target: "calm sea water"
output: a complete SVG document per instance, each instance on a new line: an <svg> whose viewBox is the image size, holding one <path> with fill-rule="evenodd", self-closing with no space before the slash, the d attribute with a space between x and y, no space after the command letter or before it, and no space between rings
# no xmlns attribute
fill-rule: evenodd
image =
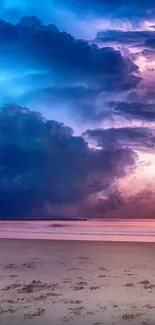
<svg viewBox="0 0 155 325"><path fill-rule="evenodd" d="M133 220L122 220L119 219L115 220L101 220L79 221L0 221L0 238L10 238L45 239L58 239L62 240L66 239L71 240L88 240L111 241L138 241L155 242L155 220L139 220L141 219Z"/></svg>

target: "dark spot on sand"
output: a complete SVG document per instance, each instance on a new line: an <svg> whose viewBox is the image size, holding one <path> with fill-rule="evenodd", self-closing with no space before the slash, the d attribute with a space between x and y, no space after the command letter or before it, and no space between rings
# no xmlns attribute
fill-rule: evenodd
<svg viewBox="0 0 155 325"><path fill-rule="evenodd" d="M63 265L64 265L64 262L62 261L57 261L58 264Z"/></svg>
<svg viewBox="0 0 155 325"><path fill-rule="evenodd" d="M76 271L80 271L80 269L75 267L71 267L73 268L68 268L67 271L71 271L72 270Z"/></svg>
<svg viewBox="0 0 155 325"><path fill-rule="evenodd" d="M43 290L48 289L54 290L58 288L58 283L54 284L50 284L45 282L43 282L39 280L34 280L28 284L24 285L21 289L18 290L18 293L31 293L35 291L39 291Z"/></svg>
<svg viewBox="0 0 155 325"><path fill-rule="evenodd" d="M80 316L82 311L84 310L84 306L78 306L80 307L70 308L69 309L71 312L72 313L76 315Z"/></svg>
<svg viewBox="0 0 155 325"><path fill-rule="evenodd" d="M50 297L60 297L63 295L59 293L48 293L46 294L41 294L40 296L33 298L37 301L41 301L46 299Z"/></svg>
<svg viewBox="0 0 155 325"><path fill-rule="evenodd" d="M151 284L147 286L144 286L144 289L151 289L155 288L155 285ZM148 291L151 293L152 293L152 291Z"/></svg>
<svg viewBox="0 0 155 325"><path fill-rule="evenodd" d="M134 287L134 284L132 283L128 283L124 286L129 287Z"/></svg>
<svg viewBox="0 0 155 325"><path fill-rule="evenodd" d="M100 310L104 311L108 308L106 306L99 306Z"/></svg>
<svg viewBox="0 0 155 325"><path fill-rule="evenodd" d="M92 286L91 285L90 290L96 290L102 287L100 286Z"/></svg>
<svg viewBox="0 0 155 325"><path fill-rule="evenodd" d="M105 275L99 275L99 278L104 278L108 276Z"/></svg>
<svg viewBox="0 0 155 325"><path fill-rule="evenodd" d="M67 323L73 320L73 318L71 317L63 317L63 319L62 320Z"/></svg>
<svg viewBox="0 0 155 325"><path fill-rule="evenodd" d="M40 316L44 314L45 314L45 309L39 308L35 313L29 314L25 314L24 317L26 319L32 319L34 317Z"/></svg>
<svg viewBox="0 0 155 325"><path fill-rule="evenodd" d="M124 314L122 317L122 319L127 320L135 319L136 318L142 315L143 314L138 313L140 314L134 314L130 313L128 314Z"/></svg>
<svg viewBox="0 0 155 325"><path fill-rule="evenodd" d="M140 284L147 285L151 284L150 283L150 281L146 280L144 280L140 282Z"/></svg>
<svg viewBox="0 0 155 325"><path fill-rule="evenodd" d="M88 282L82 281L78 283L73 287L73 291L74 289L76 291L85 289L85 287L89 284L87 283Z"/></svg>
<svg viewBox="0 0 155 325"><path fill-rule="evenodd" d="M6 300L1 301L8 304L14 304L16 302L12 300L10 300L4 299Z"/></svg>
<svg viewBox="0 0 155 325"><path fill-rule="evenodd" d="M85 289L85 287L83 286L74 286L73 289L75 291L79 291Z"/></svg>
<svg viewBox="0 0 155 325"><path fill-rule="evenodd" d="M99 267L99 270L102 271L110 271L104 267Z"/></svg>
<svg viewBox="0 0 155 325"><path fill-rule="evenodd" d="M92 260L90 258L86 257L79 257L80 260Z"/></svg>
<svg viewBox="0 0 155 325"><path fill-rule="evenodd" d="M65 280L63 282L64 284L67 283L65 284L70 283L72 282L72 279L70 278L64 277L61 279Z"/></svg>
<svg viewBox="0 0 155 325"><path fill-rule="evenodd" d="M79 300L70 300L64 299L60 301L63 302L65 304L80 304L83 302Z"/></svg>
<svg viewBox="0 0 155 325"><path fill-rule="evenodd" d="M88 285L88 283L84 281L82 281L77 284L77 285L81 286L82 285Z"/></svg>
<svg viewBox="0 0 155 325"><path fill-rule="evenodd" d="M31 269L36 267L36 263L32 262L28 262L30 263L25 263L21 265L22 268L26 268Z"/></svg>
<svg viewBox="0 0 155 325"><path fill-rule="evenodd" d="M7 286L1 290L6 291L13 290L21 287L21 284L20 283L17 283Z"/></svg>
<svg viewBox="0 0 155 325"><path fill-rule="evenodd" d="M95 312L89 311L88 310L87 315L94 316L95 314Z"/></svg>
<svg viewBox="0 0 155 325"><path fill-rule="evenodd" d="M11 308L8 308L7 312L14 313L16 312L16 310Z"/></svg>
<svg viewBox="0 0 155 325"><path fill-rule="evenodd" d="M12 274L11 273L10 278L14 278L18 277L18 275L14 275Z"/></svg>
<svg viewBox="0 0 155 325"><path fill-rule="evenodd" d="M4 268L7 269L16 269L17 267L15 264L11 263L12 264L8 264L4 265Z"/></svg>
<svg viewBox="0 0 155 325"><path fill-rule="evenodd" d="M7 313L15 313L16 311L16 310L10 307L7 309L0 309L0 314Z"/></svg>
<svg viewBox="0 0 155 325"><path fill-rule="evenodd" d="M144 308L150 309L154 309L155 307L155 306L147 304L147 305L144 306Z"/></svg>
<svg viewBox="0 0 155 325"><path fill-rule="evenodd" d="M151 289L155 288L155 285L150 283L148 280L144 280L140 282L140 284L144 285L144 289L147 289L145 290L150 289ZM151 290L150 292L152 292Z"/></svg>

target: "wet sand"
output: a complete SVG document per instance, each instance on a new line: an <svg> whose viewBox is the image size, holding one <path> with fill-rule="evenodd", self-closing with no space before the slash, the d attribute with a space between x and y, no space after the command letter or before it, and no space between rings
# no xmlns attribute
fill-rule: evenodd
<svg viewBox="0 0 155 325"><path fill-rule="evenodd" d="M0 239L0 324L5 325L9 324L16 325L36 324L41 325L59 325L67 323L73 325L96 325L129 324L153 325L155 320L155 243L138 243L73 241L32 240Z"/></svg>

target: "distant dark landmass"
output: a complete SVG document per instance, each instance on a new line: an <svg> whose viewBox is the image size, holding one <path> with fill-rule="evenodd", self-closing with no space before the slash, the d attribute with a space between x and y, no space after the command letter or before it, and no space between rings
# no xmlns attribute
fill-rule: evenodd
<svg viewBox="0 0 155 325"><path fill-rule="evenodd" d="M20 217L22 218L11 217L13 218L0 218L0 221L8 221L6 220L11 221L87 221L90 219L86 218L72 218L56 217L50 217L34 218L30 217L32 218L28 218L22 217L24 218Z"/></svg>

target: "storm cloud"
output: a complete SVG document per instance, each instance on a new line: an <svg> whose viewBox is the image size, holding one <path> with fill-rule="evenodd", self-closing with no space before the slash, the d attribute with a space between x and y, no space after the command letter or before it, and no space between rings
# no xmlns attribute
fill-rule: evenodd
<svg viewBox="0 0 155 325"><path fill-rule="evenodd" d="M131 118L136 120L145 121L151 121L149 122L155 121L155 104L138 102L112 102L108 104L110 105L109 106L113 108L113 114L117 114L121 116L123 116L127 118Z"/></svg>
<svg viewBox="0 0 155 325"><path fill-rule="evenodd" d="M147 42L151 42L151 41L155 36L155 31L144 30L142 31L135 31L111 30L106 30L102 31L99 31L96 36L96 41L99 41L105 43L110 43L108 42L118 43L122 45L124 44L128 45L132 45L141 47L147 45Z"/></svg>
<svg viewBox="0 0 155 325"><path fill-rule="evenodd" d="M155 133L154 129L150 129L145 127L121 127L123 128L119 128L99 129L87 130L83 135L91 138L96 141L98 145L104 149L111 148L124 148L129 147L133 149L134 150L155 150Z"/></svg>
<svg viewBox="0 0 155 325"><path fill-rule="evenodd" d="M66 9L67 11L71 11L82 17L87 15L91 15L103 17L108 14L112 17L130 18L135 20L139 18L148 18L153 17L154 13L155 13L153 0L142 0L144 1L136 0L135 1L131 0L130 2L126 3L122 0L115 1L115 0L110 1L106 0L60 0L44 0L46 1L40 0L39 3L35 1L33 3L29 0L22 0L18 2L14 0L1 0L0 5L1 13L7 15L11 18L19 17L19 15L25 13L31 15L32 13L44 16L46 19L48 16L48 12L52 11L53 8L59 8L59 10Z"/></svg>
<svg viewBox="0 0 155 325"><path fill-rule="evenodd" d="M0 46L2 50L1 55L1 59L4 66L8 64L7 58L12 57L14 60L14 64L17 64L19 59L28 65L29 67L47 69L52 75L54 82L60 85L65 83L65 85L80 82L99 89L108 90L115 90L120 89L127 90L136 87L140 80L140 76L137 76L138 68L129 58L122 56L121 52L115 50L109 47L101 49L95 45L90 45L87 41L81 40L77 40L69 34L62 32L54 25L43 25L41 21L35 17L22 17L19 23L15 25L1 20L0 23Z"/></svg>
<svg viewBox="0 0 155 325"><path fill-rule="evenodd" d="M14 102L19 105L28 107L34 110L39 110L44 114L46 109L47 117L66 122L73 127L78 123L82 125L93 121L98 122L107 117L108 113L105 105L106 99L105 93L114 94L121 92L126 93L137 88L141 82L142 78L139 73L138 67L127 55L123 55L121 52L110 47L101 48L84 40L76 39L68 33L61 31L53 24L45 25L36 17L32 16L31 17L25 16L20 19L19 23L15 24L0 20L0 67L1 71L0 76L0 104L7 102Z"/></svg>
<svg viewBox="0 0 155 325"><path fill-rule="evenodd" d="M53 208L55 204L60 206L86 201L88 197L108 188L115 180L125 175L129 167L135 164L136 155L130 148L117 148L101 150L90 149L85 141L82 137L74 137L72 129L54 121L45 120L39 113L30 111L26 108L15 105L6 105L1 108L0 119L0 213L1 217L26 216L34 216L36 210L45 208L44 214L47 215L46 206L49 203Z"/></svg>
<svg viewBox="0 0 155 325"><path fill-rule="evenodd" d="M0 1L0 156L0 218L22 217L85 216L95 217L112 216L119 211L127 215L126 208L132 213L136 199L130 196L126 197L121 189L120 183L133 176L141 169L140 157L147 160L147 155L151 155L152 163L155 150L155 112L154 81L155 33L152 20L154 16L154 5L152 1L132 1L126 6L123 1L88 1L78 0L32 2L24 0L20 2L6 1ZM97 36L95 40L75 36L81 28L81 35L84 35L84 29L88 27L88 21L90 30L94 29ZM148 198L146 189L142 190L139 181L139 193L135 195L141 202L143 197ZM106 20L111 21L112 29L106 27ZM118 30L117 20L123 22ZM68 20L69 14L72 19ZM63 23L62 14L65 19Z"/></svg>
<svg viewBox="0 0 155 325"><path fill-rule="evenodd" d="M103 17L107 15L108 14L114 17L135 19L135 21L138 17L140 18L144 18L153 17L154 13L155 13L154 4L153 0L146 0L142 1L138 0L134 1L133 0L128 3L124 3L124 1L122 0L118 0L117 2L114 0L110 1L106 0L96 0L98 1L92 0L67 0L63 2L66 5L70 8L70 7L78 11L83 13L87 12L88 14L92 14L92 13ZM59 3L62 3L62 0L58 0Z"/></svg>

